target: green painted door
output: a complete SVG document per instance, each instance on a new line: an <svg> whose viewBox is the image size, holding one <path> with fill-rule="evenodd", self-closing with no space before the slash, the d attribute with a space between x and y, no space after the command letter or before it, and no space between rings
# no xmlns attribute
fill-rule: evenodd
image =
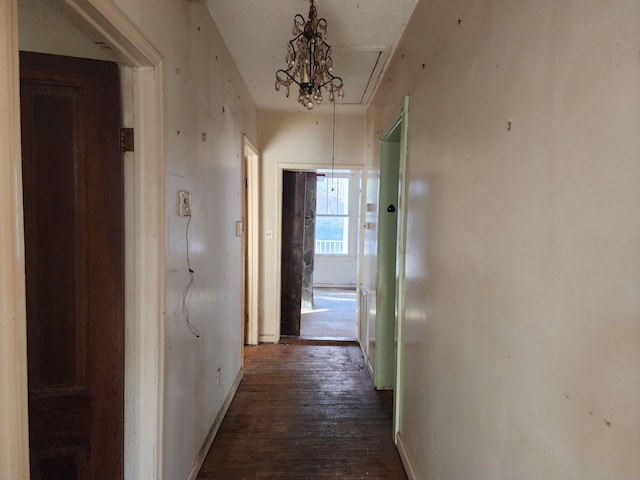
<svg viewBox="0 0 640 480"><path fill-rule="evenodd" d="M379 196L378 239L377 261L378 265L376 308L376 339L374 363L374 379L375 387L379 389L393 389L395 384L396 332L395 320L396 316L396 263L397 241L399 168L400 142L384 140L381 145L380 192Z"/></svg>

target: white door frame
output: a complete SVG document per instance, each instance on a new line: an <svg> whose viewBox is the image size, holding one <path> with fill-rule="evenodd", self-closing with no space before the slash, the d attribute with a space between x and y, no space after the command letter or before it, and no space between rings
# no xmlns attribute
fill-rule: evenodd
<svg viewBox="0 0 640 480"><path fill-rule="evenodd" d="M325 164L297 163L277 163L275 167L276 169L277 186L276 190L277 194L276 211L277 229L273 233L276 248L274 262L276 262L274 285L276 285L275 313L276 325L274 343L279 343L281 336L281 282L282 240L281 236L282 228L282 215L283 175L285 170L302 171L306 171L327 170L329 167ZM341 164L335 167L336 170L351 170L361 172L361 179L364 165ZM358 272L355 278L359 278L360 260L358 257L357 262ZM356 315L356 329L359 329L359 315ZM362 230L357 229L359 236Z"/></svg>
<svg viewBox="0 0 640 480"><path fill-rule="evenodd" d="M393 115L388 127L382 130L383 134L380 138L381 144L387 141L391 135L400 129L398 159L398 214L396 232L396 250L395 255L396 259L395 282L396 286L395 301L395 357L394 390L393 437L396 444L400 441L400 434L402 423L403 380L402 376L403 366L403 331L405 316L406 245L408 180L407 167L408 145L408 127L409 97L405 96Z"/></svg>
<svg viewBox="0 0 640 480"><path fill-rule="evenodd" d="M243 252L243 259L246 255L247 266L243 270L246 274L244 291L247 297L243 301L243 309L246 309L243 316L243 322L247 321L246 343L250 345L257 345L259 341L259 240L259 212L259 183L260 179L259 172L259 153L257 148L243 135L243 153L246 184L242 187L246 194L243 199L246 203L246 218L242 221L246 223L243 234L244 236L243 245L246 245Z"/></svg>
<svg viewBox="0 0 640 480"><path fill-rule="evenodd" d="M0 480L23 480L29 478L27 370L26 365L26 314L22 201L19 78L17 4L14 0L0 2L0 110L7 114L0 116L0 266L0 356L0 460Z"/></svg>
<svg viewBox="0 0 640 480"><path fill-rule="evenodd" d="M402 422L403 380L402 376L403 364L403 330L405 318L405 291L406 269L406 245L408 184L407 163L408 151L409 97L405 96L402 101L396 121L401 124L399 162L399 183L398 190L399 196L397 233L398 237L397 245L396 278L396 369L394 395L393 435L394 441L398 443Z"/></svg>
<svg viewBox="0 0 640 480"><path fill-rule="evenodd" d="M132 96L129 113L135 130L135 153L125 156L125 364L125 479L144 478L158 480L162 478L162 418L163 414L165 267L164 228L163 59L119 9L108 0L65 0L61 5L62 13L93 39L106 43L119 63L132 67L130 91ZM5 387L0 392L0 480L27 480L29 475L27 374L26 351L26 306L24 280L24 253L20 134L19 77L17 19L17 0L0 1L0 110L8 113L0 119L0 262L0 384Z"/></svg>

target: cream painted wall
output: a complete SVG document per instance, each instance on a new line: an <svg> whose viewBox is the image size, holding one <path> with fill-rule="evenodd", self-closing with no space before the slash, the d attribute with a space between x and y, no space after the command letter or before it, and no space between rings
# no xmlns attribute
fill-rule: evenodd
<svg viewBox="0 0 640 480"><path fill-rule="evenodd" d="M260 287L260 322L259 333L261 342L273 342L279 340L279 297L280 293L279 274L279 263L281 207L281 169L330 168L332 156L332 115L301 113L269 112L260 112L259 117L262 183L261 188L261 233L263 240L261 244ZM365 124L363 115L339 115L336 120L335 151L335 165L343 168L352 167L361 168L364 162L364 139ZM274 234L272 239L267 238L267 230Z"/></svg>
<svg viewBox="0 0 640 480"><path fill-rule="evenodd" d="M163 478L170 479L186 478L241 368L242 239L235 236L235 224L242 216L242 133L257 144L257 109L204 4L153 0L118 0L114 1L164 57L165 68L166 224L166 318ZM190 262L195 274L188 305L191 323L199 330L200 338L196 338L188 329L181 310L183 292L188 283L186 234L187 218L176 216L176 197L178 189L191 192L192 215L188 233ZM215 379L220 368L220 385Z"/></svg>
<svg viewBox="0 0 640 480"><path fill-rule="evenodd" d="M348 288L355 288L357 284L357 255L339 257L341 256L326 256L316 255L314 261L314 277L313 275L314 286L319 287Z"/></svg>
<svg viewBox="0 0 640 480"><path fill-rule="evenodd" d="M640 478L640 192L640 56L640 3L634 0L594 1L420 0L367 116L367 164L374 184L379 152L373 141L405 94L410 94L408 169L409 187L408 210L406 320L401 342L404 353L400 447L415 479L472 479L631 480ZM365 281L372 283L374 272L368 267Z"/></svg>
<svg viewBox="0 0 640 480"><path fill-rule="evenodd" d="M380 141L383 135L387 133L388 122L397 120L391 117L379 128L374 130L375 123L370 120L377 117L377 107L373 104L367 112L365 138L365 152L366 164L363 176L364 204L362 208L364 217L360 257L361 284L368 294L368 307L365 315L359 314L362 321L359 331L359 338L360 344L372 378L374 373L376 321L377 305L377 258L378 236L378 218L380 183Z"/></svg>
<svg viewBox="0 0 640 480"><path fill-rule="evenodd" d="M100 60L113 60L109 51L98 46L88 38L67 20L55 7L43 0L18 0L20 50L61 55Z"/></svg>

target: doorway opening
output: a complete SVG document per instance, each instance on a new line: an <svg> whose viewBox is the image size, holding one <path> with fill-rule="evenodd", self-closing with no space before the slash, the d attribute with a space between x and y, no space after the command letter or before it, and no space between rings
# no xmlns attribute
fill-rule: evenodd
<svg viewBox="0 0 640 480"><path fill-rule="evenodd" d="M136 152L124 153L124 280L125 284L124 305L124 423L124 478L155 477L161 469L162 421L164 329L162 320L164 309L164 152L160 135L164 131L162 112L162 57L118 8L107 2L99 4L67 0L64 7L54 6L52 11L69 22L59 32L63 38L73 37L80 31L95 44L104 45L120 66L122 101L122 126L134 128ZM16 461L8 466L0 466L0 472L11 471L7 478L23 478L18 472L28 472L28 438L26 434L28 403L25 393L11 399L11 407L20 417L20 426L7 440L20 453L14 456ZM15 35L7 36L1 41L9 55L2 59L0 71L9 72L18 81L18 52L25 39L17 34L18 6L28 3L11 0L0 9ZM19 144L11 143L11 161L1 167L3 173L11 172L12 188L2 189L3 206L9 201L18 225L22 223L22 202L17 200L21 187ZM56 42L53 35L31 50L82 57L84 53L55 51L61 44L79 47L77 42ZM19 367L9 390L21 391L26 384L27 356L20 354L12 359ZM21 254L7 256L2 252L2 262L13 271L19 271ZM9 101L11 106L19 99L18 90L12 85L8 97L6 89L0 92L0 102ZM12 319L10 327L22 332L26 322L24 311L20 310ZM23 244L22 228L15 228L11 235L18 251ZM19 124L21 120L19 108L7 109L10 124ZM24 289L16 287L14 295L15 305L26 304ZM16 336L16 348L21 352L26 351L26 340ZM16 285L24 283L22 274L16 277ZM6 373L6 369L0 365L0 377ZM71 24L79 31L73 34ZM22 16L21 25L26 25ZM32 28L31 33L40 32Z"/></svg>
<svg viewBox="0 0 640 480"><path fill-rule="evenodd" d="M258 265L259 255L259 153L257 149L247 138L243 136L243 217L241 229L243 248L243 313L242 317L243 327L243 342L248 345L257 345L259 336L258 330L259 278Z"/></svg>
<svg viewBox="0 0 640 480"><path fill-rule="evenodd" d="M375 334L374 381L376 388L394 390L394 405L393 438L397 443L401 421L403 384L401 376L404 314L404 300L406 257L407 193L407 147L409 98L405 96L390 126L381 138L379 208L378 213L377 290L385 295L377 295L376 306Z"/></svg>
<svg viewBox="0 0 640 480"><path fill-rule="evenodd" d="M309 340L355 341L357 337L357 294L359 225L361 190L361 174L359 170L329 170L320 168L312 170L282 170L282 186L281 309L281 335Z"/></svg>

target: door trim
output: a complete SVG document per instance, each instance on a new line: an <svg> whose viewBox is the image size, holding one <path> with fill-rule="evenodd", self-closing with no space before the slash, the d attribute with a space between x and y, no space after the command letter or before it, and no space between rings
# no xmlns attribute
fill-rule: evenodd
<svg viewBox="0 0 640 480"><path fill-rule="evenodd" d="M17 4L14 0L0 3L0 110L8 113L0 117L0 219L0 296L0 384L5 385L0 394L0 479L29 479L28 406L27 380L25 275L21 158L19 78Z"/></svg>
<svg viewBox="0 0 640 480"><path fill-rule="evenodd" d="M393 440L398 443L401 425L402 413L403 384L402 379L403 345L403 332L405 309L406 249L408 178L407 172L409 111L409 96L405 96L397 109L390 125L384 132L381 138L381 143L386 141L391 133L400 127L400 148L398 162L398 198L399 196L397 228L396 267L396 327L395 334L396 344L393 421Z"/></svg>
<svg viewBox="0 0 640 480"><path fill-rule="evenodd" d="M246 227L243 232L244 257L246 257L246 277L244 281L246 285L243 291L246 292L246 297L243 301L246 310L243 316L243 322L246 315L247 321L246 343L250 345L257 345L259 341L259 240L259 185L260 181L259 158L259 151L244 134L243 136L243 152L245 175L247 185L242 187L245 194L243 200L246 205L246 218L243 218L243 223Z"/></svg>
<svg viewBox="0 0 640 480"><path fill-rule="evenodd" d="M65 0L61 12L92 38L106 43L119 63L132 67L130 92L133 96L131 105L124 103L125 108L129 107L135 134L136 152L125 156L125 282L127 293L125 305L125 479L141 478L158 479L162 478L162 429L164 365L164 314L165 292L164 225L163 58L114 4L103 0ZM4 317L0 323L0 380L8 387L0 397L0 478L29 479L27 378L26 369L26 324L24 278L24 251L21 177L19 87L17 16L17 0L0 3L0 70L0 107L9 114L0 119L0 209L3 219L11 219L0 223L0 311Z"/></svg>
<svg viewBox="0 0 640 480"><path fill-rule="evenodd" d="M281 270L282 252L282 240L281 236L282 226L282 216L283 174L284 170L305 171L326 170L328 164L296 163L279 163L275 164L277 182L276 189L277 194L276 205L276 227L273 233L274 251L273 249L275 265L273 283L276 287L277 295L275 295L275 333L272 340L270 335L260 335L261 341L268 342L279 343L281 336L281 326L280 322L281 314L281 282L282 274ZM335 169L343 170L364 171L364 165L341 164ZM359 278L359 271L360 267L358 258L358 272L355 278Z"/></svg>

